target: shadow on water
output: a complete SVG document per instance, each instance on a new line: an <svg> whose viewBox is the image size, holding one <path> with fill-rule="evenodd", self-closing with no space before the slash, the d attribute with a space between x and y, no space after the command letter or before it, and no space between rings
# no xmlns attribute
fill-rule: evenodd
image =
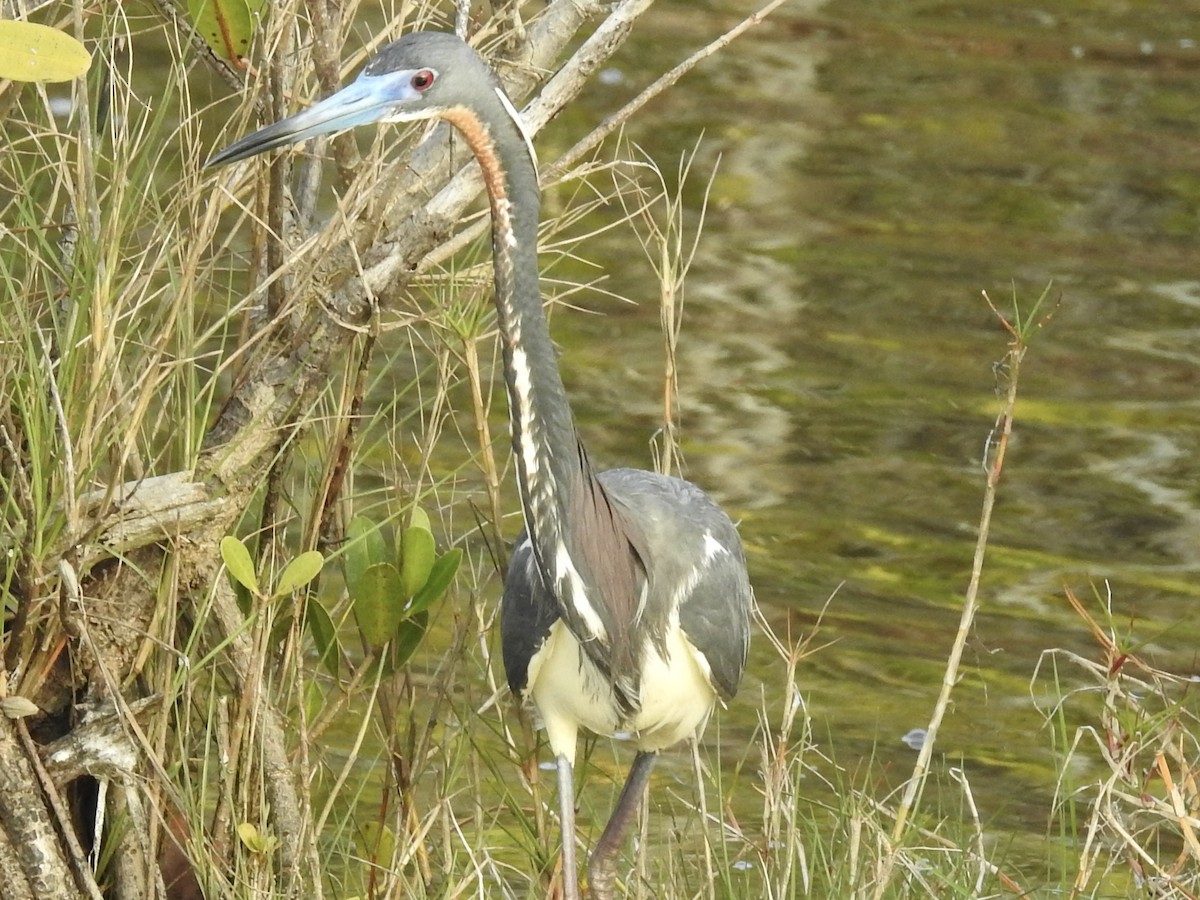
<svg viewBox="0 0 1200 900"><path fill-rule="evenodd" d="M984 579L983 604L940 746L939 766L962 765L994 833L1044 834L1055 786L1050 741L1030 681L1044 649L1063 646L1095 659L1096 647L1063 598L1066 586L1092 601L1110 585L1116 617L1156 664L1190 672L1197 644L1198 480L1200 288L1194 264L1200 201L1199 19L1171 6L1145 17L1126 4L881 4L843 0L812 11L787 8L655 104L629 134L669 172L702 132L697 171L684 196L697 212L706 175L719 160L697 263L689 278L680 380L688 472L740 517L760 602L776 629L809 632L829 596L816 652L799 670L819 742L852 779L871 757L884 780L875 796L907 777L915 757L900 737L927 722L959 615L983 492L982 453L999 408L995 370L1007 344L980 291L1005 309L1014 293L1030 304L1051 279L1063 302L1029 356ZM568 383L589 442L601 464L646 463L658 415L657 285L635 246L617 235L589 246L609 277L604 288L643 301L633 310L598 295L581 301L604 316L559 316L555 324ZM663 3L621 57L623 68L572 117L601 116L656 71L751 9L748 3ZM772 691L781 666L759 640L745 696ZM723 714L723 735L749 734L755 724L752 700Z"/></svg>

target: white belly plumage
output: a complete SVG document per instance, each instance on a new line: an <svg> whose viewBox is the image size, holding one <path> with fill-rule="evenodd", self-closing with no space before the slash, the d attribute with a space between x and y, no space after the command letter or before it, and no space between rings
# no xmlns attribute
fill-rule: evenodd
<svg viewBox="0 0 1200 900"><path fill-rule="evenodd" d="M618 713L610 685L581 650L577 641L561 620L553 625L549 636L530 662L526 694L534 703L546 729L552 752L573 762L579 726L604 736L620 731L632 732L639 750L660 750L701 733L718 698L710 680L707 662L674 622L669 625L664 655L648 644L644 651L640 689L641 709L624 721Z"/></svg>

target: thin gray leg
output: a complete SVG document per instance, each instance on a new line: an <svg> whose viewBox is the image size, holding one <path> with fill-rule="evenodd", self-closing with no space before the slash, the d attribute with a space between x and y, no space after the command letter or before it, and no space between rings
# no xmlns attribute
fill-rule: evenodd
<svg viewBox="0 0 1200 900"><path fill-rule="evenodd" d="M564 755L558 755L557 760L557 777L560 811L562 854L562 870L563 900L580 900L576 858L574 793L573 788L573 767Z"/></svg>
<svg viewBox="0 0 1200 900"><path fill-rule="evenodd" d="M588 864L589 883L592 897L596 900L614 900L616 885L616 857L634 820L657 756L656 752L638 751L619 798L602 835L594 848Z"/></svg>

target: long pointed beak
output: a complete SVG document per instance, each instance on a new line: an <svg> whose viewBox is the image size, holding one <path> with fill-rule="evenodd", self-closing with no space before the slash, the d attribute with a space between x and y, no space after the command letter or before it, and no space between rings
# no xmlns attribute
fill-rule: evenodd
<svg viewBox="0 0 1200 900"><path fill-rule="evenodd" d="M371 76L364 75L344 88L309 108L242 138L210 158L205 164L205 169L240 160L278 147L296 143L315 136L342 131L360 125L387 119L404 119L403 107L422 95L411 86L412 72L399 71Z"/></svg>

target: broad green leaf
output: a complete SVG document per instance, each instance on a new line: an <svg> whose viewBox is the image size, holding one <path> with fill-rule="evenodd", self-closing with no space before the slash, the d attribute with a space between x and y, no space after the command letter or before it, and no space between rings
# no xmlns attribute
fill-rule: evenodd
<svg viewBox="0 0 1200 900"><path fill-rule="evenodd" d="M389 827L376 821L366 821L359 827L356 841L361 858L374 864L386 866L392 862L396 849L395 834Z"/></svg>
<svg viewBox="0 0 1200 900"><path fill-rule="evenodd" d="M424 510L419 507L414 507L411 514L409 526L416 528L421 528L432 533L432 526L428 515Z"/></svg>
<svg viewBox="0 0 1200 900"><path fill-rule="evenodd" d="M251 823L243 822L238 824L236 831L239 837L247 848L253 851L257 852L261 846L261 842L259 832L256 826Z"/></svg>
<svg viewBox="0 0 1200 900"><path fill-rule="evenodd" d="M220 554L232 578L256 596L260 594L259 588L253 562L248 550L243 542L232 536L225 536L220 543Z"/></svg>
<svg viewBox="0 0 1200 900"><path fill-rule="evenodd" d="M346 544L342 557L345 573L345 578L348 592L354 598L363 573L372 565L388 561L389 557L386 544L378 526L370 519L364 516L355 516L346 529Z"/></svg>
<svg viewBox="0 0 1200 900"><path fill-rule="evenodd" d="M275 596L284 596L299 588L305 586L319 574L324 562L324 558L320 551L312 550L301 554L289 562L279 577L274 593Z"/></svg>
<svg viewBox="0 0 1200 900"><path fill-rule="evenodd" d="M404 620L401 624L392 645L389 660L389 670L393 671L401 667L408 661L419 646L424 637L428 622L428 613L419 612Z"/></svg>
<svg viewBox="0 0 1200 900"><path fill-rule="evenodd" d="M409 515L409 522L407 528L397 530L395 538L395 552L397 558L402 558L404 537L407 529L418 528L432 533L432 528L428 514L421 507L414 506Z"/></svg>
<svg viewBox="0 0 1200 900"><path fill-rule="evenodd" d="M189 14L195 27L216 55L237 63L248 54L251 40L257 28L260 13L266 0L188 0Z"/></svg>
<svg viewBox="0 0 1200 900"><path fill-rule="evenodd" d="M340 654L336 626L328 612L315 597L310 597L306 606L305 617L306 624L312 637L319 661L335 679L339 677Z"/></svg>
<svg viewBox="0 0 1200 900"><path fill-rule="evenodd" d="M379 563L369 567L364 573L357 592L352 598L355 618L365 641L372 647L379 647L392 638L403 615L404 598L401 593L401 575L391 563Z"/></svg>
<svg viewBox="0 0 1200 900"><path fill-rule="evenodd" d="M417 525L404 530L401 548L401 565L400 572L401 578L402 597L405 602L413 597L428 581L435 559L436 550L434 537L430 531Z"/></svg>
<svg viewBox="0 0 1200 900"><path fill-rule="evenodd" d="M44 25L20 21L0 20L0 79L28 82L60 82L75 78L85 73L90 65L90 55L81 43L66 33Z"/></svg>
<svg viewBox="0 0 1200 900"><path fill-rule="evenodd" d="M294 623L294 617L291 610L292 605L288 604L286 609L278 610L270 629L267 646L273 650L281 648L288 639Z"/></svg>
<svg viewBox="0 0 1200 900"><path fill-rule="evenodd" d="M278 846L278 840L268 833L260 832L256 826L248 822L242 822L237 827L237 834L245 846L254 853L264 855L272 853Z"/></svg>
<svg viewBox="0 0 1200 900"><path fill-rule="evenodd" d="M305 688L304 709L307 722L313 722L320 714L326 703L325 693L317 679L308 679Z"/></svg>
<svg viewBox="0 0 1200 900"><path fill-rule="evenodd" d="M444 594L452 582L460 566L463 556L463 548L452 548L436 560L425 583L413 598L406 610L410 614L425 610Z"/></svg>

